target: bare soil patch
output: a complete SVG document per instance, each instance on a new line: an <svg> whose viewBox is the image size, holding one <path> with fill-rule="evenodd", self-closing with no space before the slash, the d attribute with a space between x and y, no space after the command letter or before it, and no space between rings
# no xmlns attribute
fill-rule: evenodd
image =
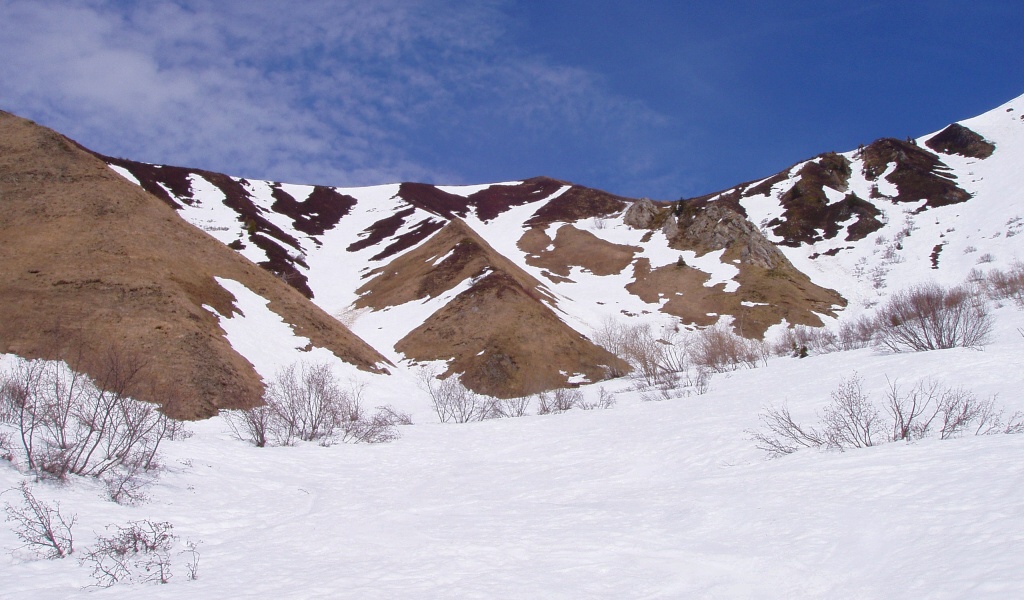
<svg viewBox="0 0 1024 600"><path fill-rule="evenodd" d="M570 224L565 224L559 227L553 240L545 233L545 228L539 227L528 229L516 245L527 254L527 264L544 269L563 277L570 276L572 266L578 266L596 275L605 276L620 273L632 263L636 254L643 250L638 247L615 244L604 240L587 231L581 230Z"/></svg>

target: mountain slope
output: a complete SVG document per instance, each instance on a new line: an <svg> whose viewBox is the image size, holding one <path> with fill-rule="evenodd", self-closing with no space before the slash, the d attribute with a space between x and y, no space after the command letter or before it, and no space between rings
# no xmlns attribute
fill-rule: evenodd
<svg viewBox="0 0 1024 600"><path fill-rule="evenodd" d="M451 361L468 350L468 329L431 341L428 355L401 341L435 315L460 313L453 303L467 279L464 270L432 269L429 286L445 292L420 296L409 287L386 302L365 295L382 293L379 277L389 264L426 246L455 220L525 275L542 284L544 303L562 323L584 337L593 337L607 322L646 325L663 332L727 321L740 334L757 338L780 326L826 324L870 310L895 290L931 278L949 286L963 281L973 269L1009 264L1018 257L1015 236L1024 217L1018 189L1024 186L1019 157L1024 156L1024 101L1017 99L993 111L916 140L881 139L850 152L822 154L771 177L679 203L639 201L548 178L472 186L440 186L406 183L360 188L332 188L240 179L209 172L103 158L120 174L159 195L189 221L293 285L396 362L422 360L425 356ZM481 366L460 360L449 372L469 373ZM602 364L602 359L565 370L565 376ZM966 217L978 225L973 232L957 227ZM413 261L425 264L429 250ZM544 364L545 357L532 357L532 364Z"/></svg>
<svg viewBox="0 0 1024 600"><path fill-rule="evenodd" d="M407 323L411 330L395 344L395 350L415 361L449 360L448 373L461 373L463 382L476 391L500 397L516 396L568 385L569 379L580 375L591 381L603 379L610 373L628 371L627 364L564 324L550 307L553 297L540 282L499 254L459 218L454 218L428 241L368 274L369 279L359 290L355 307L382 310L408 303L433 299L447 292L452 298L420 323Z"/></svg>
<svg viewBox="0 0 1024 600"><path fill-rule="evenodd" d="M931 279L946 285L960 284L975 269L1002 268L1024 257L1018 235L1024 224L1024 102L1024 95L990 111L914 140L882 139L848 152L823 154L769 178L691 200L696 205L725 205L743 214L780 248L793 265L819 285L837 290L852 303L846 313L852 316L870 309L894 291Z"/></svg>
<svg viewBox="0 0 1024 600"><path fill-rule="evenodd" d="M0 350L28 357L65 358L76 368L98 377L103 366L98 360L113 346L146 362L145 385L132 392L143 399L169 403L167 410L180 417L206 417L223 407L253 406L262 394L261 378L245 358L232 349L211 310L223 315L235 315L234 297L216 282L215 277L233 280L269 300L271 309L283 316L311 345L326 348L341 358L370 372L381 372L385 359L337 322L284 283L183 221L175 212L148 193L110 171L104 163L63 136L12 115L0 112L0 315Z"/></svg>

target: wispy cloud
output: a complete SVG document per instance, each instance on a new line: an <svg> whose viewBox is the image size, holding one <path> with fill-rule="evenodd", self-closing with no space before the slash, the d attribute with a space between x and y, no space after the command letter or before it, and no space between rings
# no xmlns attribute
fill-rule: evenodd
<svg viewBox="0 0 1024 600"><path fill-rule="evenodd" d="M550 144L558 140L619 145L637 130L659 126L664 119L637 101L612 95L595 74L567 65L559 65L515 48L506 34L509 6L499 1L420 0L353 0L291 3L197 0L163 2L80 0L0 0L0 106L53 127L97 150L143 160L204 167L242 175L312 183L369 184L405 179L458 180L474 176L467 159L448 155L485 148L500 160L502 146L510 153L529 151L529 141ZM647 160L624 154L619 168L644 170Z"/></svg>

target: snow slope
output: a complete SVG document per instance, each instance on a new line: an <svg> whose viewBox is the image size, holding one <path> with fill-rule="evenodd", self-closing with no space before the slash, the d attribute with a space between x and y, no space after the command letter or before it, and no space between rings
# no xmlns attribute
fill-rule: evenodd
<svg viewBox="0 0 1024 600"><path fill-rule="evenodd" d="M76 541L80 554L108 524L146 518L170 521L182 539L202 540L198 581L187 581L180 556L169 585L120 585L100 592L90 588L88 569L73 560L30 560L13 550L18 544L9 529L0 527L0 598L148 597L321 598L878 598L882 597L1009 598L1024 595L1024 461L1024 435L1001 435L887 444L843 453L807 450L769 461L748 437L765 405L787 403L797 420L810 420L842 379L859 371L869 392L879 401L890 377L906 385L926 377L992 396L1010 411L1024 409L1020 360L1024 340L1013 330L1024 324L1024 313L1010 306L1000 308L997 340L982 351L958 349L899 355L864 350L799 359L773 359L763 368L715 375L708 394L662 402L641 402L625 381L606 382L620 400L613 409L455 425L420 423L402 428L403 438L390 444L255 448L231 437L220 417L192 425L195 436L167 444L163 461L168 467L142 506L124 507L105 501L94 482L74 480L67 485L33 484L37 495L77 514ZM2 462L0 489L12 488L24 477Z"/></svg>
<svg viewBox="0 0 1024 600"><path fill-rule="evenodd" d="M898 188L885 179L896 168L894 163L875 181L869 181L864 175L864 160L858 150L840 154L850 161L852 173L848 191L873 203L881 212L882 228L854 244L841 236L798 247L779 246L790 261L819 285L837 290L851 302L845 316L856 316L885 299L891 293L928 280L951 286L963 283L972 269L1004 268L1024 258L1024 244L1016 236L1024 226L1024 95L980 116L959 122L995 145L995 152L988 158L971 158L954 154L938 154L958 186L973 196L965 202L918 211L925 202L899 204L881 199L871 199L871 185L878 185L880 194L895 196ZM773 184L769 193L739 200L752 222L761 225L783 214L778 198L796 183L802 163L790 169L791 176ZM915 144L923 149L936 132L917 139ZM931 254L941 244L937 268L933 268ZM840 199L846 194L825 187L826 193ZM777 243L781 239L766 229L767 236ZM825 253L840 250L833 257Z"/></svg>

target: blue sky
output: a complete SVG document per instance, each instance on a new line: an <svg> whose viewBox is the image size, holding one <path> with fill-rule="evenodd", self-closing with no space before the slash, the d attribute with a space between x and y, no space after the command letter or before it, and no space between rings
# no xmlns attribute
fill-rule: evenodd
<svg viewBox="0 0 1024 600"><path fill-rule="evenodd" d="M0 108L48 125L100 152L144 161L200 167L248 177L334 185L364 185L409 180L451 184L491 182L547 175L629 196L668 199L693 196L766 176L820 152L847 150L882 136L918 136L990 109L1024 92L1024 1L764 2L751 1L685 2L455 0L337 0L327 2L0 0Z"/></svg>

